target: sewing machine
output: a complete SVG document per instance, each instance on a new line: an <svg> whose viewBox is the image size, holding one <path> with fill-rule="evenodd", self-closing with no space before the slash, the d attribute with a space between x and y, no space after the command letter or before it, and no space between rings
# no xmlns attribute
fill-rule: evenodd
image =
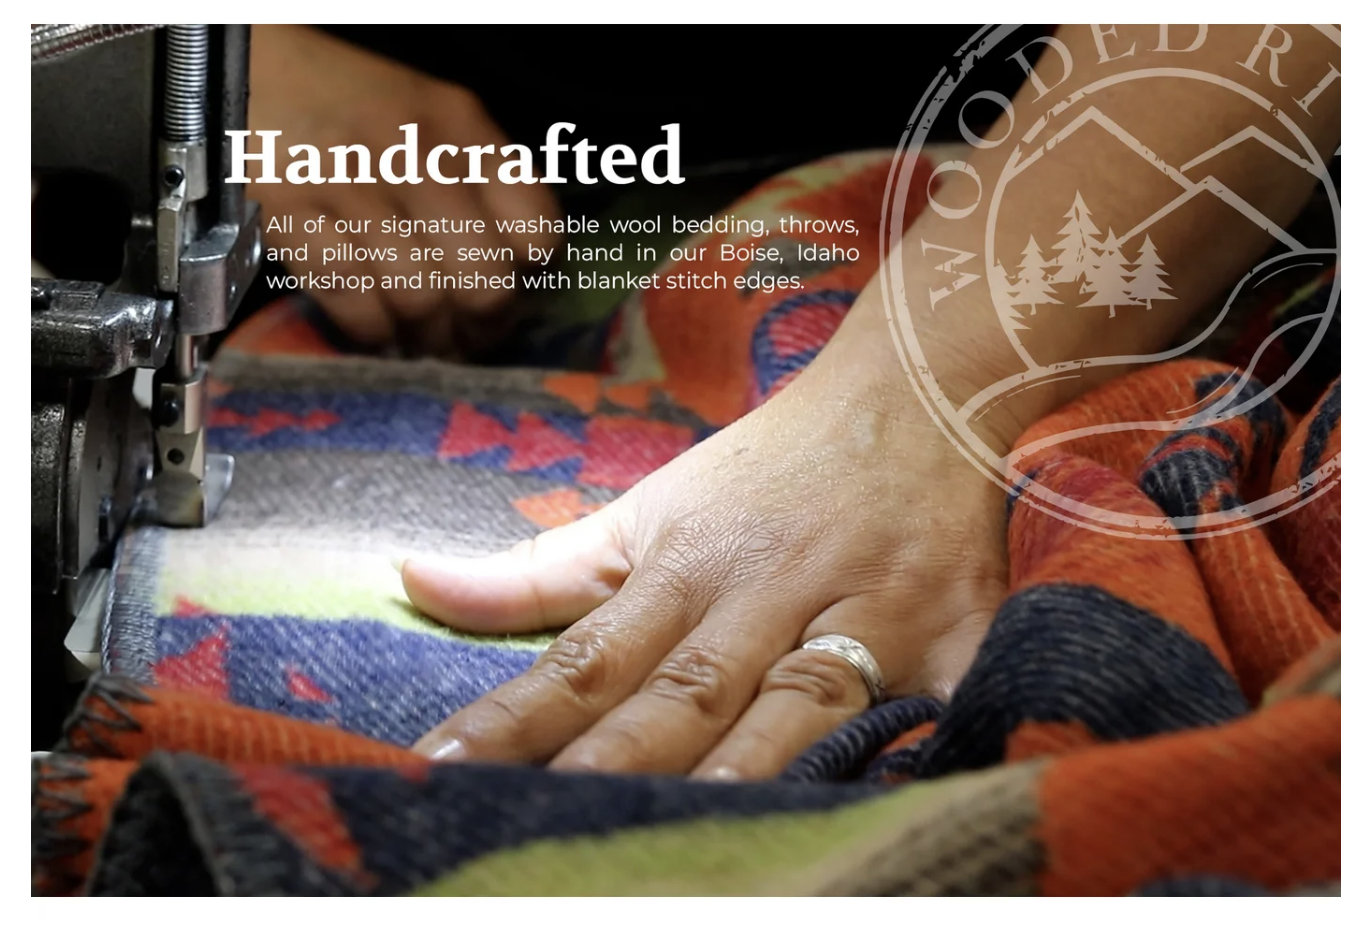
<svg viewBox="0 0 1372 928"><path fill-rule="evenodd" d="M79 680L97 662L107 613L116 543L133 518L180 528L203 526L213 518L232 478L233 460L206 450L206 338L226 328L261 263L261 235L256 204L245 200L243 185L224 184L228 130L246 127L249 27L244 25L34 25L32 29L32 162L35 185L33 236L36 257L44 240L52 243L43 278L36 262L31 288L32 416L32 606L33 748L49 748Z"/></svg>

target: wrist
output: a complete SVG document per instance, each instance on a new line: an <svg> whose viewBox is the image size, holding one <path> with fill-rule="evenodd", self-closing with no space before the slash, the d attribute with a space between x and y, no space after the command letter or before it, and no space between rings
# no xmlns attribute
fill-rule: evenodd
<svg viewBox="0 0 1372 928"><path fill-rule="evenodd" d="M918 373L923 369L933 373L944 416L958 411L984 388L1025 369L997 326L990 331L963 323L972 315L952 305L937 317L907 320L920 349L917 357L900 344L878 288L873 283L862 292L845 321L806 376L818 389L923 425L933 425L920 398L930 396ZM1009 402L998 403L977 418L975 429L996 453L1005 454L1024 430L1053 409L1063 398L1043 387ZM907 343L911 330L899 332Z"/></svg>

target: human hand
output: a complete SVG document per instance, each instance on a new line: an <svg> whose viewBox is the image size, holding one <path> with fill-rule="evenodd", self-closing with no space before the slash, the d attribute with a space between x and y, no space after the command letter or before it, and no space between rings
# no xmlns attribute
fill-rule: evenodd
<svg viewBox="0 0 1372 928"><path fill-rule="evenodd" d="M749 778L773 776L807 747L870 705L863 677L839 656L797 648L822 634L842 634L858 640L875 656L891 696L927 693L946 699L969 665L1005 589L1004 494L961 458L908 391L866 391L825 355L772 401L649 476L624 496L594 514L488 558L455 560L412 558L401 566L405 590L418 608L452 627L479 633L521 633L570 625L528 672L469 705L419 741L417 749L440 760L550 763L551 768Z"/></svg>
<svg viewBox="0 0 1372 928"><path fill-rule="evenodd" d="M281 130L276 141L280 174L291 145L310 143L327 156L328 146L366 144L375 157L399 140L398 126L418 122L421 144L496 145L497 156L485 159L493 175L500 147L509 141L470 91L437 80L305 26L260 25L253 28L249 123L253 130ZM448 257L458 248L511 246L516 257L527 255L529 243L548 248L554 243L547 236L497 233L494 220L557 215L557 203L544 186L495 183L479 185L381 184L290 184L254 185L253 195L262 201L264 216L287 215L371 222L369 232L307 236L298 220L292 233L266 232L268 246L298 248L310 240L308 260L289 265L294 272L412 276L430 271L507 274L512 265L499 261L424 263L411 260L411 248L441 247ZM327 290L314 294L333 322L362 344L379 345L399 340L437 351L449 346L469 316L486 315L511 294L501 290L441 291L426 289ZM393 216L403 219L484 219L485 232L444 236L440 240L418 235L403 239L381 234L379 222ZM320 247L346 241L367 248L397 246L400 260L393 262L360 261L322 265Z"/></svg>

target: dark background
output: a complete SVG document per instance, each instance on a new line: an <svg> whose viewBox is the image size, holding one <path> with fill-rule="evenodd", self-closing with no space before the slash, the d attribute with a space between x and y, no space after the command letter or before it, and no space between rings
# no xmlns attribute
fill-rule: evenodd
<svg viewBox="0 0 1372 928"><path fill-rule="evenodd" d="M866 149L894 149L925 92L980 26L972 24L857 27L738 27L608 28L602 27L318 26L346 41L474 91L511 139L537 150L552 122L568 121L600 147L622 142L640 152L664 141L661 125L680 123L683 188L703 213L725 206L771 175L821 156ZM45 178L32 211L32 253L59 276L110 282L120 271L130 209L101 178L79 175ZM948 106L977 91L991 89L1011 97L1025 77L1018 64L999 51L977 65L975 78L955 93ZM572 177L556 191L566 210L595 215L632 188L604 184L582 186ZM260 274L236 316L239 322L273 297ZM993 105L969 106L967 120L977 130L1000 114ZM1024 26L1015 47L1052 30L1050 26ZM956 120L938 120L946 133Z"/></svg>
<svg viewBox="0 0 1372 928"><path fill-rule="evenodd" d="M333 35L474 91L513 140L536 148L553 121L576 123L577 134L604 144L625 143L638 150L663 142L662 124L681 123L683 172L688 178L745 172L772 173L823 155L870 148L894 148L927 87L980 26L905 25L876 28L689 27L645 29L426 26L422 27L322 26ZM976 90L995 89L1011 97L1025 76L1017 64L999 52L977 66ZM1023 29L1023 40L1052 31L1050 26L1030 26ZM999 114L988 104L986 116Z"/></svg>

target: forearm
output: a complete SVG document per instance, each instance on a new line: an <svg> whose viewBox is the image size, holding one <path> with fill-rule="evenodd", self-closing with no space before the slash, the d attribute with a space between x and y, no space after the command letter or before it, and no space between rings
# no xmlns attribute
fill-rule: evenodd
<svg viewBox="0 0 1372 928"><path fill-rule="evenodd" d="M1026 366L1007 339L989 291L987 249L1012 273L1031 235L1047 262L1078 191L1087 199L1098 243L1114 232L1127 262L1134 263L1146 237L1166 265L1166 296L1115 314L1045 306L1019 335L1026 349L1040 362L1146 354L1163 348L1197 311L1210 304L1272 244L1273 236L1208 188L1168 215L1153 217L1186 190L1174 175L1145 160L1102 122L1064 139L1025 171L1031 183L1008 184L992 224L988 203L1013 151L1021 160L1092 107L1114 125L1153 150L1161 164L1180 167L1252 125L1319 166L1331 156L1339 135L1339 93L1337 80L1320 93L1306 113L1296 102L1340 62L1333 42L1297 42L1280 57L1281 88L1270 83L1265 52L1254 73L1243 66L1265 31L1263 26L1210 26L1203 48L1186 56L1155 52L1157 26L1123 26L1104 40L1112 56L1134 45L1135 55L1102 65L1097 37L1088 26L1068 26L1056 34L1076 63L1071 79L1042 100L1030 81L1013 100L1013 122L1005 115L983 137L1006 143L975 150L967 160L982 185L979 208L958 219L927 207L902 239L906 313L931 366L963 384L956 402ZM1192 185L1212 174L1230 191L1280 228L1294 218L1317 181L1315 175L1262 144L1240 144L1182 174ZM834 346L833 359L908 392L904 371L894 350L882 297L874 282L856 306ZM1005 436L1124 368L1112 365L1026 391L997 410ZM1085 85L1144 68L1175 68L1184 67L1267 93L1294 124L1289 126L1221 84L1178 76L1123 80L1089 93L1083 101L1049 116L1049 107ZM973 203L978 192L967 171L948 171L948 183L934 194L945 204ZM966 271L980 279L934 301L929 294L949 287ZM1062 74L1050 49L1041 65L1049 82ZM958 251L976 256L952 271L938 267ZM1047 124L1032 143L1020 141L1030 126L1047 115ZM1174 26L1174 45L1191 41L1196 27ZM1293 140L1293 128L1308 139L1315 159Z"/></svg>

